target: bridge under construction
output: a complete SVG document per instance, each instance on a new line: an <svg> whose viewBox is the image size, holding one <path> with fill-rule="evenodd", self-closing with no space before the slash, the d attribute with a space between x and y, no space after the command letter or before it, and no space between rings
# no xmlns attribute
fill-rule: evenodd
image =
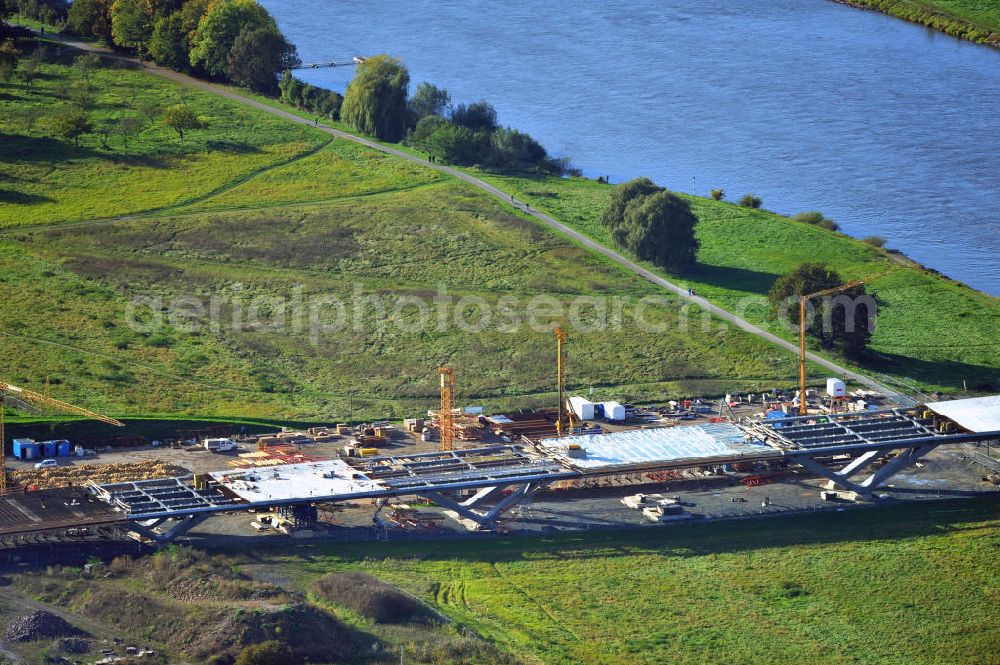
<svg viewBox="0 0 1000 665"><path fill-rule="evenodd" d="M516 444L366 458L350 458L248 469L230 469L198 475L92 485L62 508L58 523L43 519L29 507L16 505L22 497L9 495L0 511L0 539L33 531L73 528L74 520L94 526L115 524L157 544L171 541L217 513L274 510L307 524L319 505L366 499L382 500L410 496L421 497L453 513L471 528L488 529L507 511L559 481L630 472L709 467L753 463L794 464L863 499L871 499L888 480L938 447L1000 439L1000 396L924 404L915 408L770 419L745 419L739 422L629 430L607 434L521 440Z"/></svg>
<svg viewBox="0 0 1000 665"><path fill-rule="evenodd" d="M400 497L420 497L450 512L471 529L491 529L506 512L558 482L664 470L796 465L863 500L872 498L891 478L938 447L1000 440L1000 396L923 404L915 408L709 423L700 425L633 429L609 433L520 440L516 443L451 450L363 458L353 457L258 468L228 469L201 474L13 493L0 497L0 545L11 547L35 542L50 535L95 537L109 530L125 531L151 543L166 543L190 531L211 516L224 513L276 511L291 523L314 523L318 506L370 499L381 502Z"/></svg>

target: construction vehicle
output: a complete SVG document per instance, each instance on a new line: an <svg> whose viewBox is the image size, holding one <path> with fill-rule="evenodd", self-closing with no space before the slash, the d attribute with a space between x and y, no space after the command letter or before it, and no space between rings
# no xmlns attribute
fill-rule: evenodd
<svg viewBox="0 0 1000 665"><path fill-rule="evenodd" d="M232 439L226 438L206 438L203 443L206 450L214 453L229 452L237 449L238 445Z"/></svg>
<svg viewBox="0 0 1000 665"><path fill-rule="evenodd" d="M862 279L850 281L844 284L812 293L799 296L799 344L800 348L799 369L800 386L799 401L799 415L808 415L806 392L806 352L805 333L806 329L805 316L805 307L807 302L813 298L839 293L864 284L885 276L892 271L888 271Z"/></svg>
<svg viewBox="0 0 1000 665"><path fill-rule="evenodd" d="M96 420L119 427L123 427L124 423L112 418L54 399L42 394L0 381L0 494L7 491L6 457L5 450L5 408L8 404L20 410L38 414L48 408L64 414L75 415Z"/></svg>

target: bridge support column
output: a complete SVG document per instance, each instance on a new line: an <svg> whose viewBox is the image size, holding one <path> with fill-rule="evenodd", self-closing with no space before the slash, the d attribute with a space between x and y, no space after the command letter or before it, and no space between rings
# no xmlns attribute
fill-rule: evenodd
<svg viewBox="0 0 1000 665"><path fill-rule="evenodd" d="M475 523L479 529L487 529L492 527L500 516L507 510L521 502L529 499L548 484L535 482L516 485L499 485L484 488L468 499L460 502L452 498L445 496L438 492L424 491L420 496ZM508 487L514 487L513 491L509 495L504 497L489 509L485 510L479 506L497 496Z"/></svg>
<svg viewBox="0 0 1000 665"><path fill-rule="evenodd" d="M155 528L167 520L161 519L150 525L146 525L136 522L131 523L127 529L145 538L154 542L158 545L163 545L169 543L178 537L186 533L203 522L208 518L204 515L193 515L182 518L177 524L162 533Z"/></svg>
<svg viewBox="0 0 1000 665"><path fill-rule="evenodd" d="M849 479L859 473L868 466L890 454L893 450L879 450L866 452L838 471L833 471L811 457L805 456L797 456L792 459L807 469L833 482L837 487L854 492L868 499L872 498L873 492L885 483L890 478L903 469L911 465L938 447L938 444L929 444L904 449L893 459L859 483Z"/></svg>

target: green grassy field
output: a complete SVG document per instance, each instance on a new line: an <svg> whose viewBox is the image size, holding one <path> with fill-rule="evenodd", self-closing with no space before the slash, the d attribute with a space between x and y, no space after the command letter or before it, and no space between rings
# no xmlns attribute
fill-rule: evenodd
<svg viewBox="0 0 1000 665"><path fill-rule="evenodd" d="M406 414L432 406L436 398L435 367L449 363L459 368L460 396L501 408L551 401L553 343L549 326L508 331L501 320L487 321L482 332L464 332L451 324L440 330L432 317L420 328L417 308L402 308L383 330L366 312L360 330L353 324L321 334L312 344L309 329L268 331L233 330L231 304L224 306L221 329L213 333L205 320L194 335L174 329L147 335L104 325L108 310L135 296L194 296L205 299L229 293L231 303L292 294L300 287L302 299L330 293L350 304L355 297L382 297L386 314L394 317L396 297L407 296L429 302L442 290L455 301L467 297L495 306L502 297L522 303L543 296L567 304L575 297L635 299L656 290L526 220L514 216L465 185L443 183L316 205L147 218L96 227L56 227L40 231L8 250L55 268L65 279L98 288L108 296L82 324L79 312L58 312L60 287L46 293L41 282L27 307L36 312L50 302L56 312L22 328L21 334L56 339L63 319L75 329L65 333L78 347L103 348L114 358L139 359L191 380L163 394L134 379L171 383L173 379L121 364L123 375L105 393L127 401L109 405L118 409L146 409L150 391L186 410L206 399L213 413L236 415L240 401L254 405L245 415L306 418L326 414ZM651 307L647 316L666 327L667 333L644 332L631 317L633 307L624 306L621 330L574 333L569 352L573 386L595 386L602 394L651 399L655 395L726 390L738 385L787 384L794 373L794 358L734 329L679 332L679 304ZM100 374L91 386L63 364L51 369L69 390L99 391ZM39 359L22 356L8 365L13 376L27 380ZM76 354L69 350L55 354L68 364ZM17 290L24 283L14 279L3 286ZM23 269L18 275L36 284Z"/></svg>
<svg viewBox="0 0 1000 665"><path fill-rule="evenodd" d="M876 356L865 367L917 382L927 390L952 390L979 385L996 386L1000 372L1000 349L995 342L995 332L1000 322L1000 300L934 274L897 255L873 247L849 237L764 211L680 194L689 201L699 221L696 232L701 244L696 272L676 277L648 266L730 310L742 312L744 317L792 340L793 333L769 321L767 307L760 304L775 279L804 261L824 261L846 278L852 279L891 273L870 283L868 289L877 294L880 308L877 329L870 345ZM585 179L529 178L480 174L484 179L511 192L599 242L614 245L600 218L609 198L612 187Z"/></svg>
<svg viewBox="0 0 1000 665"><path fill-rule="evenodd" d="M16 78L0 85L0 130L4 146L0 166L0 228L117 216L193 203L204 196L276 166L307 155L328 140L321 133L233 103L211 94L183 87L133 69L123 68L108 61L89 76L95 103L90 115L95 127L112 126L123 116L139 118L144 129L125 145L125 139L113 131L104 147L98 132L82 137L79 147L51 136L52 114L73 95L72 85L81 79L71 67L75 51L51 43L46 46L48 55L30 89ZM208 129L189 132L183 141L160 118L163 108L182 102L195 107ZM149 105L153 119L140 110Z"/></svg>
<svg viewBox="0 0 1000 665"><path fill-rule="evenodd" d="M698 526L474 542L367 544L310 547L306 553L269 551L252 558L303 585L332 570L359 570L401 586L525 660L549 664L771 663L986 664L999 662L1000 616L997 609L999 580L994 562L1000 519L995 499L939 502L798 518L720 523Z"/></svg>

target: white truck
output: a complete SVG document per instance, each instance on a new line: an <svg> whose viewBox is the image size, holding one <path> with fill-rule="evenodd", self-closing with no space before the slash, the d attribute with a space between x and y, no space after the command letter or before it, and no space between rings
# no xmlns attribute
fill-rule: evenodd
<svg viewBox="0 0 1000 665"><path fill-rule="evenodd" d="M233 451L238 448L236 442L228 438L206 438L203 442L203 446L210 452L216 453Z"/></svg>

